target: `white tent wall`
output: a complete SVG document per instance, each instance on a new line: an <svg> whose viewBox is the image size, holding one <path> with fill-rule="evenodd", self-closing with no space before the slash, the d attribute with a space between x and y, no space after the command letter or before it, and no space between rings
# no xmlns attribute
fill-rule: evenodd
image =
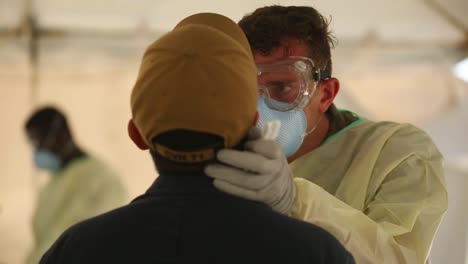
<svg viewBox="0 0 468 264"><path fill-rule="evenodd" d="M462 40L463 36L455 29L422 1L395 0L391 2L387 1L357 0L353 1L331 0L250 0L228 1L201 0L197 1L177 0L137 0L133 1L121 0L109 0L95 1L91 0L73 1L49 0L33 0L35 10L40 24L45 27L73 30L107 30L111 31L134 30L143 25L159 30L166 30L172 28L180 19L197 12L216 12L224 14L237 21L245 14L251 12L258 7L274 4L293 5L312 5L322 12L326 16L333 16L334 31L342 38L356 39L365 37L372 31L386 41L404 40L419 41L452 42ZM444 7L448 6L452 12L468 25L468 19L463 11L468 7L465 0L452 0L446 1L436 0L435 3L442 3ZM421 30L421 25L426 25L432 30Z"/></svg>
<svg viewBox="0 0 468 264"><path fill-rule="evenodd" d="M219 12L236 20L258 7L274 3L281 4L312 5L327 15L333 15L332 25L339 41L337 48L333 51L335 74L341 81L341 90L336 104L372 119L415 123L430 133L447 159L446 177L449 190L450 207L433 248L432 263L467 263L467 197L465 193L468 173L468 144L466 134L468 123L468 84L453 77L451 70L457 59L461 59L457 44L463 40L463 34L421 1L377 1L369 0L347 1L330 0L326 1L214 1L152 0L82 1L41 0L32 1L38 25L42 30L38 40L37 82L31 86L32 71L27 37L14 37L12 29L18 28L25 14L25 5L22 1L0 0L0 116L2 124L0 143L4 150L0 152L0 264L21 263L32 242L30 222L39 185L48 177L33 170L31 150L24 135L23 126L25 119L35 107L49 103L59 106L68 116L76 138L83 147L111 164L127 186L131 199L145 191L156 175L149 153L138 151L127 138L126 127L130 114L129 94L134 83L144 48L162 32L169 30L182 18L192 13L204 11ZM434 1L441 4L468 26L468 2L463 0Z"/></svg>
<svg viewBox="0 0 468 264"><path fill-rule="evenodd" d="M25 136L22 132L23 120L31 107L31 96L29 86L29 70L26 52L27 44L23 39L0 38L0 119L1 123L0 142L1 149L0 154L0 263L18 263L23 256L25 248L31 244L31 238L30 221L34 198L33 188L31 179L32 171L31 154L28 148Z"/></svg>
<svg viewBox="0 0 468 264"><path fill-rule="evenodd" d="M436 119L457 105L467 95L466 84L462 83L453 75L452 70L454 59L447 50L429 46L388 45L370 42L366 42L361 45L342 43L333 51L334 74L341 82L341 89L338 100L344 95L354 102L346 107L353 109L357 107L356 111L370 118L381 120L385 119L402 122L420 123Z"/></svg>
<svg viewBox="0 0 468 264"><path fill-rule="evenodd" d="M25 3L24 1L10 0L1 0L0 3L0 29L9 29L16 28L21 22L23 18Z"/></svg>
<svg viewBox="0 0 468 264"><path fill-rule="evenodd" d="M438 230L437 238L434 243L432 249L431 260L433 264L456 263L464 264L467 263L467 235L468 207L467 203L468 197L466 191L468 185L467 176L467 171L448 166L445 170L446 181L449 194L449 207L444 219Z"/></svg>

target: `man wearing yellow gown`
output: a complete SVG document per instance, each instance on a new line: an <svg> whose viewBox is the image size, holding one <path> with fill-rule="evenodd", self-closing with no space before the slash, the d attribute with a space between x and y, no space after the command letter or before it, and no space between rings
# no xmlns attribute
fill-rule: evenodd
<svg viewBox="0 0 468 264"><path fill-rule="evenodd" d="M41 189L32 221L34 244L33 248L29 254L26 263L38 263L42 255L52 244L64 230L76 223L124 204L127 197L126 192L117 174L108 167L105 163L81 150L74 141L65 116L58 109L51 107L44 107L34 112L26 123L25 130L34 150L34 162L37 168L48 171L51 176L45 187Z"/></svg>
<svg viewBox="0 0 468 264"><path fill-rule="evenodd" d="M243 18L239 24L246 34L251 46L257 67L258 82L261 96L258 102L259 118L259 128L252 131L250 141L245 144L245 151L223 150L216 155L222 163L210 165L206 169L206 174L215 178L214 184L220 190L249 199L266 203L278 211L320 226L334 235L353 255L357 263L417 263L422 264L428 261L431 246L438 227L447 208L447 194L442 165L442 156L426 133L411 125L388 122L373 122L349 111L337 109L333 103L340 87L338 79L332 77L332 63L330 49L335 43L328 27L329 22L313 7L294 7L270 6L258 9ZM277 138L271 129L277 120L281 121Z"/></svg>

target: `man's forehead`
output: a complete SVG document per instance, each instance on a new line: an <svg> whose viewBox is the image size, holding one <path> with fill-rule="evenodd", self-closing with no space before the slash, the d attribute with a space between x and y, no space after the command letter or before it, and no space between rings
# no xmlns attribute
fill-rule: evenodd
<svg viewBox="0 0 468 264"><path fill-rule="evenodd" d="M267 64L287 57L294 56L299 56L308 57L309 51L308 53L308 48L305 42L294 38L283 38L280 43L280 46L276 47L266 54L259 51L253 51L255 63L258 64Z"/></svg>
<svg viewBox="0 0 468 264"><path fill-rule="evenodd" d="M47 132L42 129L38 127L32 127L27 130L27 135L30 140L35 141L41 141L43 137L44 137Z"/></svg>
<svg viewBox="0 0 468 264"><path fill-rule="evenodd" d="M42 135L38 129L29 129L27 132L27 138L30 143L35 147L38 147L41 140Z"/></svg>
<svg viewBox="0 0 468 264"><path fill-rule="evenodd" d="M28 137L33 138L39 138L41 135L40 129L38 128L29 128L27 131L27 133Z"/></svg>

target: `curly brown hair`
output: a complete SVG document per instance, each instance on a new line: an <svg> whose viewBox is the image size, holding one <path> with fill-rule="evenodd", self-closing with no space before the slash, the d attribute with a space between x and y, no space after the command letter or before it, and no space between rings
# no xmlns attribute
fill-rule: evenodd
<svg viewBox="0 0 468 264"><path fill-rule="evenodd" d="M322 78L327 78L331 76L332 68L331 53L330 49L335 46L336 39L329 30L330 21L325 18L315 9L311 7L301 6L282 6L274 5L256 9L254 12L243 17L238 23L245 33L253 50L267 54L275 48L280 46L280 42L287 37L297 39L306 43L309 49L310 56L322 71Z"/></svg>

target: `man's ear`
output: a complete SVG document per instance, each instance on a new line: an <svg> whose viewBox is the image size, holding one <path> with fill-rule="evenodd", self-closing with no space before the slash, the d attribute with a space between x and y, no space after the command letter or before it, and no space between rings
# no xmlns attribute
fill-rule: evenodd
<svg viewBox="0 0 468 264"><path fill-rule="evenodd" d="M128 132L129 136L136 146L142 150L148 150L149 148L145 141L143 139L140 133L134 123L132 119L130 119L128 125Z"/></svg>
<svg viewBox="0 0 468 264"><path fill-rule="evenodd" d="M321 83L322 87L323 85L322 91L322 95L320 99L319 106L320 112L325 113L333 102L340 89L340 84L338 79L334 78L329 78L331 79L322 80Z"/></svg>

